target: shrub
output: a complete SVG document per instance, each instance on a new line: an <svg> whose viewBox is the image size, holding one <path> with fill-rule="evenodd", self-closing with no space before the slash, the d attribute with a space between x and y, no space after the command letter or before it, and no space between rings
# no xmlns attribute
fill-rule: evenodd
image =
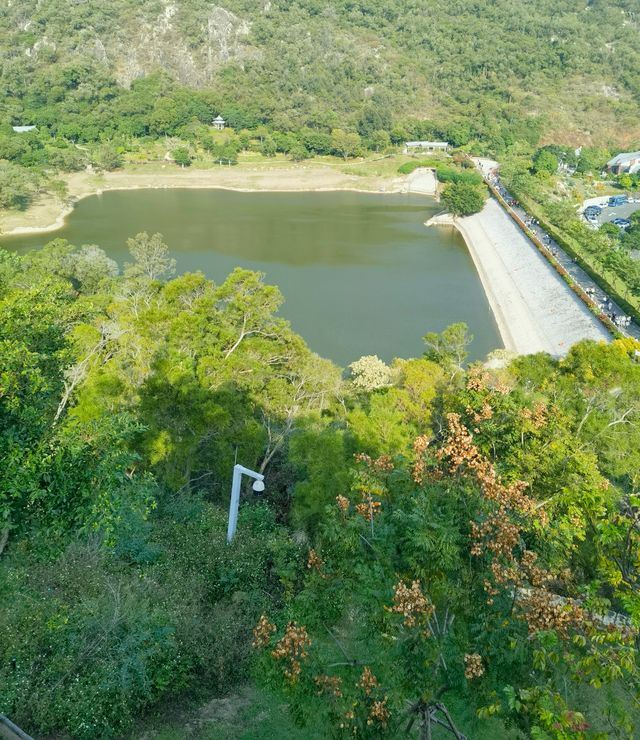
<svg viewBox="0 0 640 740"><path fill-rule="evenodd" d="M176 164L182 167L190 166L192 161L191 156L187 148L176 148L172 153L174 160Z"/></svg>
<svg viewBox="0 0 640 740"><path fill-rule="evenodd" d="M119 734L129 726L140 710L158 700L163 693L184 687L186 675L175 634L161 600L151 601L146 588L141 583L109 571L104 552L88 547L73 547L55 564L30 567L30 574L18 568L10 574L14 582L5 608L0 614L0 711L9 713L20 724L39 734L64 732L75 738L103 738Z"/></svg>
<svg viewBox="0 0 640 740"><path fill-rule="evenodd" d="M436 173L439 181L445 183L463 183L471 185L479 185L483 182L480 174L474 170L463 170L442 165L436 165Z"/></svg>
<svg viewBox="0 0 640 740"><path fill-rule="evenodd" d="M0 208L24 210L29 206L38 190L40 177L35 172L8 161L0 160Z"/></svg>
<svg viewBox="0 0 640 740"><path fill-rule="evenodd" d="M453 182L461 182L474 185L480 185L482 182L482 176L474 169L469 169L469 163L463 163L461 168L449 166L433 159L414 160L403 163L398 169L398 173L406 175L410 174L420 167L424 167L435 168L437 176L440 182L446 183Z"/></svg>
<svg viewBox="0 0 640 740"><path fill-rule="evenodd" d="M398 171L399 174L408 175L414 172L418 168L424 166L428 166L427 163L420 161L410 161L406 162L399 166Z"/></svg>
<svg viewBox="0 0 640 740"><path fill-rule="evenodd" d="M300 553L265 505L242 507L237 536L231 547L226 542L226 512L192 498L174 504L144 530L132 523L116 533L119 540L114 552L97 545L75 544L54 562L38 562L17 551L15 560L3 562L0 572L0 710L35 735L63 735L82 739L124 736L137 718L169 695L203 686L211 693L225 691L248 676L251 648L251 631L261 612L279 602L287 589L291 590L299 574Z"/></svg>

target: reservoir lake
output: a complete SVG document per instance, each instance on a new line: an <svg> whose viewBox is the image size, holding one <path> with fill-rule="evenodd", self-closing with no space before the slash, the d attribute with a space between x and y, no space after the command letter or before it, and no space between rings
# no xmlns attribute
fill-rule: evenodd
<svg viewBox="0 0 640 740"><path fill-rule="evenodd" d="M423 223L440 209L435 200L415 194L374 194L342 191L293 193L275 192L242 193L222 190L153 189L130 191L113 191L80 200L60 231L2 238L1 247L23 253L60 237L76 245L97 244L121 265L130 260L125 240L141 231L162 233L180 272L201 271L219 284L236 265L265 273L265 282L279 286L285 300L280 312L314 351L344 366L363 355L376 354L386 361L396 357L418 357L424 349L422 336L429 331L440 331L453 322L466 322L475 338L470 349L471 358L481 358L503 344L479 278L462 237L451 228L426 228Z"/></svg>

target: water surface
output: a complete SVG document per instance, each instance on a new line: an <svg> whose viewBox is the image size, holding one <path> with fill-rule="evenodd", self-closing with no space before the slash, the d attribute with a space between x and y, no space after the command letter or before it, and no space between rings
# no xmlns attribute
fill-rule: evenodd
<svg viewBox="0 0 640 740"><path fill-rule="evenodd" d="M220 190L156 189L135 191L112 191L80 201L62 229L54 233L3 238L1 246L23 252L61 237L75 244L98 244L121 265L129 259L125 239L141 231L162 232L181 272L200 270L219 283L237 265L265 273L267 283L278 285L286 299L281 311L314 351L344 365L365 354L377 354L384 359L419 356L423 350L422 336L429 331L440 331L453 322L466 322L475 338L470 353L478 359L502 344L485 295L463 239L451 229L425 228L423 223L438 210L433 200L413 194L373 194L346 192L310 193L239 193Z"/></svg>

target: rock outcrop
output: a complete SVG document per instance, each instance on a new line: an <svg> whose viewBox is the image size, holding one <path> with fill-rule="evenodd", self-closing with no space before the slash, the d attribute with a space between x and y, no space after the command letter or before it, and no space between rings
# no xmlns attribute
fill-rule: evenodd
<svg viewBox="0 0 640 740"><path fill-rule="evenodd" d="M128 87L133 80L160 69L184 84L197 87L209 84L221 66L230 62L259 58L260 52L248 43L251 23L223 7L213 3L199 14L185 11L178 2L163 0L161 12L150 15L148 4L142 3L131 13L117 19L109 33L92 25L74 31L74 35L58 38L54 22L38 24L45 33L24 50L25 55L35 59L45 51L92 58L112 70L120 84ZM28 8L21 8L18 26L22 32L34 32L34 27L28 17Z"/></svg>

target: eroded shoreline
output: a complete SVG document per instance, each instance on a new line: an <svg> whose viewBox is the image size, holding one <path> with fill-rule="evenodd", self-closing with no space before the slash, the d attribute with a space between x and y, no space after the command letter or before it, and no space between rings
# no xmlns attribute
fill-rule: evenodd
<svg viewBox="0 0 640 740"><path fill-rule="evenodd" d="M3 236L14 236L54 232L62 228L77 203L83 199L109 191L120 191L150 189L215 189L242 192L317 192L348 191L368 193L393 193L412 192L433 197L437 190L437 182L431 170L418 170L409 176L354 175L337 170L327 165L308 165L265 169L244 167L211 169L167 170L154 168L121 170L97 175L85 172L68 174L65 178L69 193L66 204L52 197L43 199L25 212L4 212L1 222Z"/></svg>

